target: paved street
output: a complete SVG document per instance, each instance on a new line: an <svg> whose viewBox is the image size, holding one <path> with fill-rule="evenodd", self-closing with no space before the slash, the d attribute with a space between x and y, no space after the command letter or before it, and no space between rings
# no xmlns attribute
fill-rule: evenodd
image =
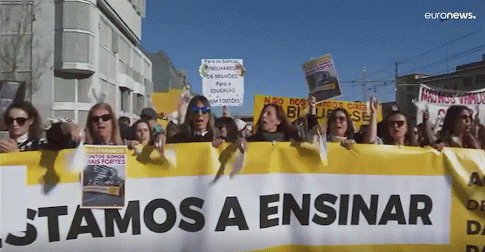
<svg viewBox="0 0 485 252"><path fill-rule="evenodd" d="M95 206L106 207L104 206L113 207L122 207L124 204L124 197L122 196L117 196L100 193L83 192L83 206Z"/></svg>

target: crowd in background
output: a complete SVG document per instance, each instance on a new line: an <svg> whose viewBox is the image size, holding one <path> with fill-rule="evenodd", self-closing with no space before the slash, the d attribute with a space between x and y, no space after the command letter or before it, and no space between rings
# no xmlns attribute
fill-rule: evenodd
<svg viewBox="0 0 485 252"><path fill-rule="evenodd" d="M42 127L42 121L36 108L30 103L25 101L11 104L4 114L4 121L8 130L8 137L0 141L0 153L46 149L56 150L75 147L81 143L96 145L125 145L132 150L138 145L151 145L163 154L166 143L211 142L215 148L226 142L235 143L243 152L247 141L312 141L316 135L330 142L338 142L348 150L356 143L413 146L431 146L439 150L445 147L457 147L479 149L485 149L485 128L471 110L465 106L452 106L447 110L441 131L437 137L431 133L428 114L423 114L423 122L415 127L406 115L396 110L385 116L381 123L377 123L378 102L371 97L369 109L370 119L368 124L362 125L357 133L347 110L340 108L330 111L325 124L319 124L316 115L316 101L314 97L309 97L308 102L309 107L306 115L291 124L280 105L268 104L264 106L253 130L240 119L231 117L229 111L224 107L222 117L214 118L209 101L203 96L195 96L189 101L185 111L179 111L178 116L170 119L165 129L156 122L160 116L153 108L143 108L139 120L131 124L130 119L126 117L117 117L112 107L106 103L99 103L90 108L85 125L77 124L67 118L51 120L47 127Z"/></svg>

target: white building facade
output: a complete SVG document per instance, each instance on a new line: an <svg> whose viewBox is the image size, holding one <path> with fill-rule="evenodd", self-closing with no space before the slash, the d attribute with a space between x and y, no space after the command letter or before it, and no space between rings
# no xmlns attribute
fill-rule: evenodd
<svg viewBox="0 0 485 252"><path fill-rule="evenodd" d="M152 63L138 47L141 41L141 21L144 16L145 8L145 0L35 0L30 2L34 7L34 16L32 24L33 35L31 63L32 101L41 114L43 119L51 117L69 117L84 127L89 109L97 102L102 101L109 103L116 111L117 116L127 116L133 120L138 118L142 108L150 106L150 96L153 91L152 78Z"/></svg>

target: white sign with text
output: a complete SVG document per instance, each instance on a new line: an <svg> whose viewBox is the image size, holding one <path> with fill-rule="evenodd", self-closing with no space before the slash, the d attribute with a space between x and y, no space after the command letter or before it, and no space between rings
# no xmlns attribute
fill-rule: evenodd
<svg viewBox="0 0 485 252"><path fill-rule="evenodd" d="M243 106L244 88L244 76L243 59L202 59L201 65L199 69L200 76L202 77L202 88L203 94L210 102L211 106Z"/></svg>

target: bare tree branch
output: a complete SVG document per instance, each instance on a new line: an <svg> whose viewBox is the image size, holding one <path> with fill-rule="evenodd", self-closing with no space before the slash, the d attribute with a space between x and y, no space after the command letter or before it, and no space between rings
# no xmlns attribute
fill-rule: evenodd
<svg viewBox="0 0 485 252"><path fill-rule="evenodd" d="M32 94L39 89L40 84L38 81L42 75L46 71L45 67L47 63L52 55L52 50L45 50L41 49L42 53L34 57L33 53L34 47L40 47L37 36L34 34L33 25L36 19L36 15L41 13L41 6L45 0L24 0L18 3L9 3L0 5L0 17L1 21L0 32L0 71L6 79L22 81L26 81L30 88L29 93ZM25 72L29 72L29 77L25 75ZM19 72L24 73L22 76L19 76Z"/></svg>

